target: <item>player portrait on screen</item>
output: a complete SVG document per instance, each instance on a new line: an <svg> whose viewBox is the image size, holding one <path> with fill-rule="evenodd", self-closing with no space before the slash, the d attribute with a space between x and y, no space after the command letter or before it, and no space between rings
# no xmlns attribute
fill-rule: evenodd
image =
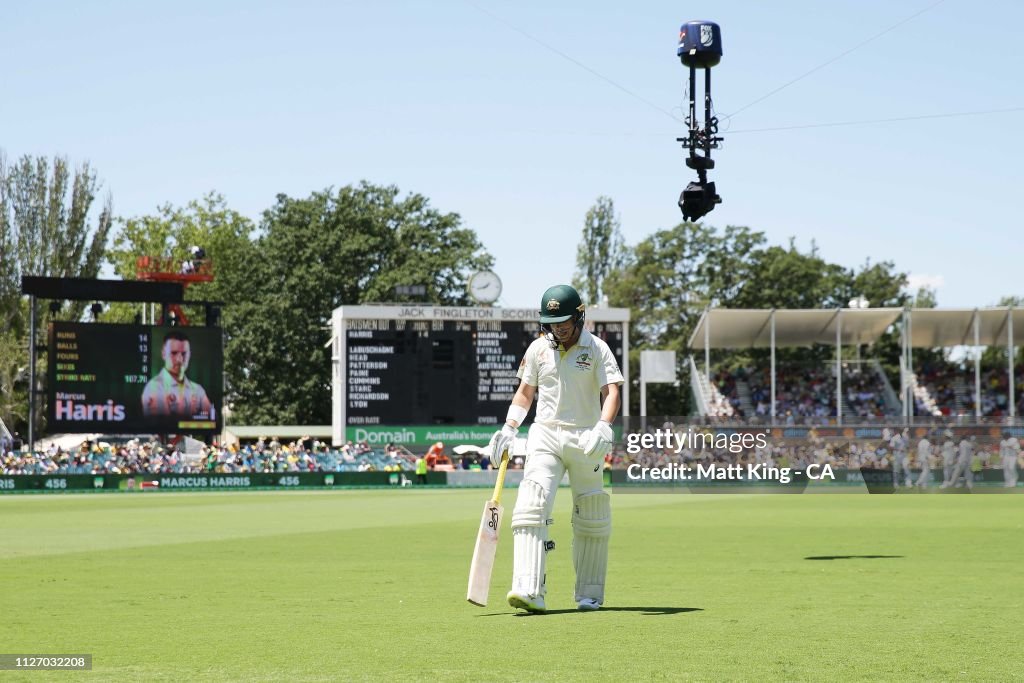
<svg viewBox="0 0 1024 683"><path fill-rule="evenodd" d="M164 365L160 372L147 383L142 394L142 409L145 416L168 416L192 419L211 419L213 415L213 407L203 386L189 379L186 374L191 358L191 343L184 332L176 330L166 333L161 348L161 356Z"/></svg>

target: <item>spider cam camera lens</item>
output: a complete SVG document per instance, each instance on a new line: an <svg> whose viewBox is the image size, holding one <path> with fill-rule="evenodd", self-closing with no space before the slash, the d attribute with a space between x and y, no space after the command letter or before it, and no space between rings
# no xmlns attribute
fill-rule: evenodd
<svg viewBox="0 0 1024 683"><path fill-rule="evenodd" d="M678 204L685 219L691 221L696 221L714 209L716 204L721 203L721 198L716 194L715 183L700 184L696 182L690 182L681 193Z"/></svg>

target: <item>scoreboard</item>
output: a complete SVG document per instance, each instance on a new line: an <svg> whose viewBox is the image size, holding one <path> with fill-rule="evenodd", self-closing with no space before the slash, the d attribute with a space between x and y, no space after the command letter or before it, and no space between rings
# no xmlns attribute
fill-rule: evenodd
<svg viewBox="0 0 1024 683"><path fill-rule="evenodd" d="M223 390L223 346L221 329L214 327L164 327L140 325L55 322L49 326L47 400L48 431L52 433L169 434L206 433L220 430Z"/></svg>
<svg viewBox="0 0 1024 683"><path fill-rule="evenodd" d="M342 443L351 427L362 427L362 434L384 427L444 425L466 427L502 424L519 382L516 373L527 348L541 333L535 309L470 308L434 306L359 306L337 308L332 321L334 411L333 422L335 444ZM587 328L607 342L624 373L628 372L628 309L596 309L587 311Z"/></svg>

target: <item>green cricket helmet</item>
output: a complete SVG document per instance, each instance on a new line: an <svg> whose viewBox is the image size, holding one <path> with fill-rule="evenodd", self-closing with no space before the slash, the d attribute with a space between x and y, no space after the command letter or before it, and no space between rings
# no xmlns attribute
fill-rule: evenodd
<svg viewBox="0 0 1024 683"><path fill-rule="evenodd" d="M578 292L572 287L568 285L557 285L547 289L542 296L540 307L540 322L542 326L559 323L574 319L577 325L581 325L585 317L585 307Z"/></svg>

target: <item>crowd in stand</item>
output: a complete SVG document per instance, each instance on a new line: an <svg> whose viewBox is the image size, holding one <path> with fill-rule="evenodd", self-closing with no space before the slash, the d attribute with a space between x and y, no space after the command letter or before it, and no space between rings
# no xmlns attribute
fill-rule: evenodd
<svg viewBox="0 0 1024 683"><path fill-rule="evenodd" d="M469 451L452 461L441 448L432 454L438 444L421 457L390 443L382 448L375 448L365 442L348 442L337 449L307 437L286 444L275 438L261 438L251 445L203 446L195 453L187 453L177 444L164 444L157 441L134 439L121 444L86 441L68 451L53 444L30 453L21 450L21 444L9 439L0 444L0 475L104 474L199 474L334 472L398 472L415 470L420 457L427 459L427 469L487 469L489 463L477 452ZM508 465L514 469L523 467L523 457L517 457Z"/></svg>
<svg viewBox="0 0 1024 683"><path fill-rule="evenodd" d="M135 439L119 444L83 442L77 449L66 450L54 445L32 453L12 450L10 446L0 452L0 474L130 474L296 472L393 471L412 470L412 457L392 445L376 450L366 443L348 443L335 450L313 439L303 439L285 444L272 437L250 445L204 446L196 453L186 453L179 446Z"/></svg>
<svg viewBox="0 0 1024 683"><path fill-rule="evenodd" d="M708 408L708 414L715 417L730 417L743 414L737 387L737 377L731 373L720 371L714 375L711 390L711 395Z"/></svg>
<svg viewBox="0 0 1024 683"><path fill-rule="evenodd" d="M952 366L944 363L925 363L916 369L917 383L925 387L939 413L943 416L950 416L958 413L955 385L955 379L959 371ZM919 396L916 400L916 409L920 414L932 414L932 406L926 404Z"/></svg>
<svg viewBox="0 0 1024 683"><path fill-rule="evenodd" d="M836 415L834 398L835 380L830 371L823 366L791 366L778 369L776 373L776 415L784 421L789 418L816 418L821 420ZM770 416L771 378L769 369L761 369L756 371L748 371L752 402L755 406L755 413L761 417Z"/></svg>
<svg viewBox="0 0 1024 683"><path fill-rule="evenodd" d="M1009 379L1006 371L990 370L981 373L981 411L983 416L1001 417L1009 414ZM1024 371L1015 377L1016 406L1020 406L1024 395ZM973 376L968 384L967 409L968 414L975 414L975 400Z"/></svg>
<svg viewBox="0 0 1024 683"><path fill-rule="evenodd" d="M927 402L923 396L918 396L915 401L918 414L930 415L937 411L941 416L975 415L975 375L972 367L943 362L927 362L916 368L917 383L925 388L931 400ZM982 370L981 374L981 415L987 417L1003 417L1009 415L1009 380L1006 368ZM1018 415L1024 395L1024 371L1019 371L1015 378L1015 390ZM959 383L963 398L958 402L957 391Z"/></svg>
<svg viewBox="0 0 1024 683"><path fill-rule="evenodd" d="M843 388L846 395L846 403L852 414L860 417L871 418L884 417L887 413L887 407L884 395L884 386L881 380L875 372L866 370L861 366L854 366L843 376Z"/></svg>
<svg viewBox="0 0 1024 683"><path fill-rule="evenodd" d="M778 368L776 375L776 415L781 421L806 422L808 418L823 420L835 415L834 398L835 381L831 369L823 366L790 366ZM733 372L718 372L713 379L712 397L721 396L715 412L709 411L709 415L716 417L741 416L746 417L767 418L771 413L770 370L740 368ZM847 395L859 406L863 405L866 413L872 408L877 397L882 393L869 385L869 379L866 375L860 378ZM738 381L748 382L753 415L746 415L738 390Z"/></svg>
<svg viewBox="0 0 1024 683"><path fill-rule="evenodd" d="M828 362L815 365L779 365L776 374L776 420L784 424L827 424L836 417L836 383L834 366ZM947 363L928 362L917 368L917 384L925 390L915 392L916 416L975 416L974 370ZM741 368L734 371L719 371L712 378L708 415L717 418L736 417L762 419L770 417L770 370ZM898 414L898 402L885 397L889 391L882 376L869 365L849 363L843 366L842 390L845 403L843 411L846 418L853 416L876 422ZM981 415L989 419L1009 416L1009 384L1006 369L992 369L981 372ZM1024 370L1015 377L1016 402L1018 415L1024 407ZM747 382L753 413L744 410L739 390L739 382Z"/></svg>

